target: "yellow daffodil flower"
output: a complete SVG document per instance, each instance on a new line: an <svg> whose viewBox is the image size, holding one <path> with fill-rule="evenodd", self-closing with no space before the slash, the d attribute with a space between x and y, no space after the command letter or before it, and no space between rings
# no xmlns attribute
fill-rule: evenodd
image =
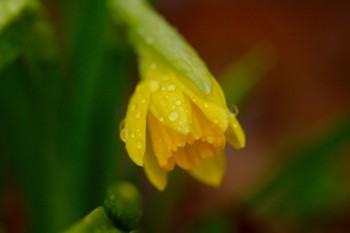
<svg viewBox="0 0 350 233"><path fill-rule="evenodd" d="M116 21L125 25L129 33L130 40L140 58L141 80L129 102L125 120L120 133L121 139L125 142L127 151L131 159L139 166L143 166L146 174L152 184L160 190L165 189L167 182L167 175L176 165L186 170L195 178L209 185L218 186L223 178L225 171L225 159L223 151L227 141L236 148L244 148L245 140L244 134L235 116L227 107L224 95L220 87L194 49L144 0L108 0Z"/></svg>
<svg viewBox="0 0 350 233"><path fill-rule="evenodd" d="M125 142L127 151L131 159L139 166L143 166L146 174L152 184L160 190L165 189L167 182L167 173L174 169L176 165L186 170L196 179L209 185L216 186L220 184L225 172L225 159L223 150L227 141L236 148L244 148L245 140L244 134L234 114L229 111L221 88L213 77L211 80L213 88L209 94L203 93L195 86L185 82L186 78L169 66L159 60L153 59L142 59L141 70L143 78L137 86L135 92L131 98L128 107L124 125L120 132L121 139Z"/></svg>

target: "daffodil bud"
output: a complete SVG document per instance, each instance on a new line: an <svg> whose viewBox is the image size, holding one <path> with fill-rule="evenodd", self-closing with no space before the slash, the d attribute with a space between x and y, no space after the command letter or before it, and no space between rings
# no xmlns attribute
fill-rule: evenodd
<svg viewBox="0 0 350 233"><path fill-rule="evenodd" d="M113 222L115 226L127 232L134 230L138 225L140 219L142 215L142 199L140 194L138 190L132 184L124 182L120 182L112 186L108 189L107 197L104 203L104 207L108 215Z"/></svg>
<svg viewBox="0 0 350 233"><path fill-rule="evenodd" d="M110 0L111 5L118 18L125 23L132 39L134 47L140 58L140 73L142 78L129 102L125 120L120 133L121 139L125 142L127 151L131 159L139 166L143 166L146 174L152 184L160 190L165 189L167 182L167 175L176 165L187 171L196 179L209 185L216 186L220 184L225 172L225 157L223 151L227 141L236 148L242 148L245 144L244 134L234 114L228 108L221 88L196 53L175 30L170 27L155 11L142 0Z"/></svg>

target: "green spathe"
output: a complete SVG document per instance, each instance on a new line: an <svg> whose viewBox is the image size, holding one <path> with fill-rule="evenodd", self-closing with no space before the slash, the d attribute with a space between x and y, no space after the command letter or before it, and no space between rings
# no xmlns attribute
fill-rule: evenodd
<svg viewBox="0 0 350 233"><path fill-rule="evenodd" d="M143 0L130 0L126 1L122 0L110 0L109 3L115 17L117 21L121 21L126 24L130 35L130 37L141 57L146 53L150 53L162 59L173 68L191 81L202 92L206 94L210 94L212 88L211 75L206 66L194 50L175 29L174 29Z"/></svg>

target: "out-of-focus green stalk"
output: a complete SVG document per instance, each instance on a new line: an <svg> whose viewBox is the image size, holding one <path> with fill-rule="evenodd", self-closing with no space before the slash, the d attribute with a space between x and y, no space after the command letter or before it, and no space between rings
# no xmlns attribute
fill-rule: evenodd
<svg viewBox="0 0 350 233"><path fill-rule="evenodd" d="M223 89L228 103L241 104L252 91L264 74L270 70L276 64L277 58L277 53L275 48L271 44L265 43L259 43L254 46L244 55L239 60L232 63L221 75L219 80Z"/></svg>
<svg viewBox="0 0 350 233"><path fill-rule="evenodd" d="M105 43L107 29L106 24L108 17L105 1L83 0L76 1L65 1L61 3L65 13L64 17L66 29L69 34L65 35L67 39L71 44L68 44L68 68L67 73L70 86L68 86L64 102L62 119L61 123L60 142L61 147L59 153L63 159L67 176L62 187L65 191L65 194L70 201L72 206L70 209L64 210L68 218L65 227L71 224L97 205L102 200L91 199L98 193L103 192L97 186L96 180L90 181L90 173L96 174L92 162L99 166L93 158L101 155L91 153L91 143L93 144L91 132L91 126L93 119L93 106L95 99L96 89L96 83L105 77L100 73Z"/></svg>
<svg viewBox="0 0 350 233"><path fill-rule="evenodd" d="M122 231L118 230L113 224L112 222L108 217L103 207L99 207L93 211L82 220L69 229L63 232L64 233L122 233Z"/></svg>
<svg viewBox="0 0 350 233"><path fill-rule="evenodd" d="M7 141L5 152L10 158L14 174L18 179L20 188L23 192L26 204L25 209L29 212L28 219L34 232L52 232L61 220L61 216L57 216L58 212L51 203L59 203L61 208L65 208L64 196L60 197L59 186L54 184L61 180L60 165L57 160L55 148L56 138L56 133L57 108L59 100L60 84L59 69L56 54L52 30L37 1L21 1L24 5L16 13L13 19L17 21L8 23L4 30L5 36L9 33L17 34L16 40L12 47L8 47L16 55L8 59L1 72L1 107L3 123L7 126L2 132L1 139ZM17 4L18 0L8 4Z"/></svg>
<svg viewBox="0 0 350 233"><path fill-rule="evenodd" d="M85 0L76 1L65 1L63 5L66 14L65 19L68 33L67 37L70 42L68 53L70 58L67 72L70 83L65 101L66 104L62 118L61 148L60 153L64 158L69 179L65 185L66 194L74 204L74 208L67 212L71 221L78 219L90 209L99 204L103 198L106 187L117 175L117 148L115 144L118 136L118 125L117 116L121 105L128 74L128 62L129 51L124 48L125 43L118 44L110 42L125 35L112 35L113 29L105 1Z"/></svg>
<svg viewBox="0 0 350 233"><path fill-rule="evenodd" d="M295 221L302 223L319 216L323 213L322 217L326 217L325 213L329 213L335 208L339 207L343 201L348 199L350 190L347 184L347 180L343 179L339 169L342 162L342 155L341 150L343 146L348 145L350 138L350 115L348 112L321 133L320 132L311 139L304 142L302 148L292 151L291 160L287 162L283 169L279 172L260 189L249 197L246 204L251 208L256 209L266 215L277 216L281 218L285 217L289 213L295 213L294 217L300 218Z"/></svg>

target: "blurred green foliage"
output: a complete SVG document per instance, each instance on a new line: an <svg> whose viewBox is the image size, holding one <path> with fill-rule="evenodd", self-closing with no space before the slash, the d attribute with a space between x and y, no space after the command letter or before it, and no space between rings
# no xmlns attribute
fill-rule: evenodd
<svg viewBox="0 0 350 233"><path fill-rule="evenodd" d="M308 139L307 138L295 145L294 148L286 153L288 158L285 165L273 176L268 178L264 186L252 195L247 201L247 208L252 208L261 216L271 217L287 224L291 224L295 226L306 226L314 221L319 222L327 222L327 218L338 210L342 208L343 203L349 202L350 190L346 176L346 167L342 167L346 162L346 153L345 149L350 141L350 116L348 112L327 127L324 126Z"/></svg>
<svg viewBox="0 0 350 233"><path fill-rule="evenodd" d="M57 232L69 226L99 204L103 198L107 185L114 181L117 175L117 147L118 123L121 119L121 108L125 94L126 80L129 75L129 50L124 41L124 35L119 35L108 15L106 3L102 1L68 1L59 3L68 13L61 16L67 30L62 39L58 38L53 26L48 20L41 7L17 13L22 17L12 18L0 36L1 58L1 83L0 87L1 115L1 171L7 171L3 177L15 181L20 186L26 201L25 211L29 212L31 232ZM65 54L60 47L65 39L73 43L64 48ZM92 17L82 17L80 21L73 23L79 14L95 15ZM60 56L64 56L64 62ZM7 180L1 180L6 184Z"/></svg>

